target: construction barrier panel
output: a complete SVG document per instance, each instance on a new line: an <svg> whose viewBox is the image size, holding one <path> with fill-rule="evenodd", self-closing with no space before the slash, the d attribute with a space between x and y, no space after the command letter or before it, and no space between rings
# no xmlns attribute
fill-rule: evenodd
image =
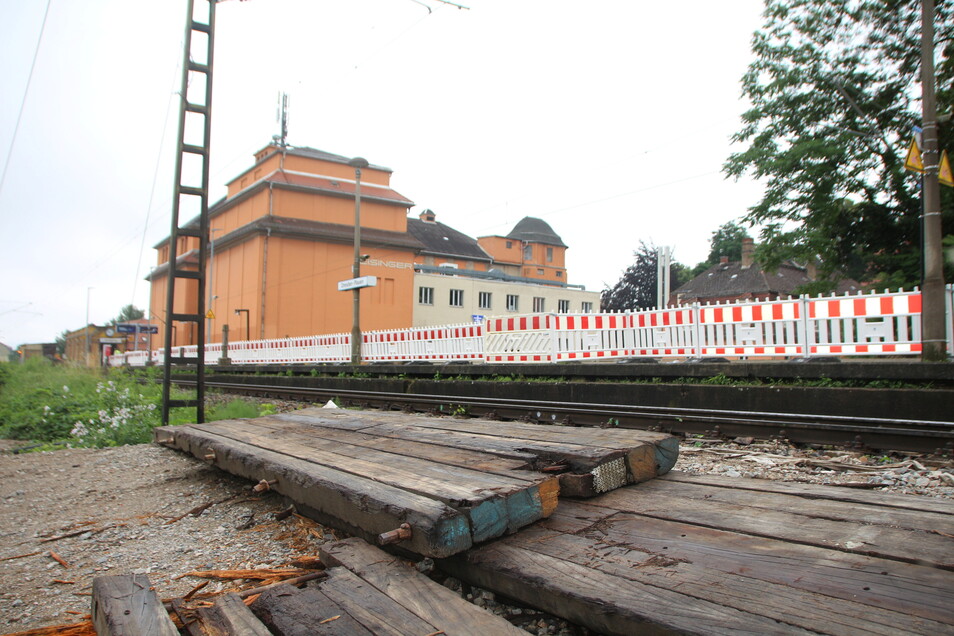
<svg viewBox="0 0 954 636"><path fill-rule="evenodd" d="M482 323L368 332L362 334L362 360L371 362L440 361L466 360L493 363L532 363L631 358L730 358L917 355L922 351L920 322L921 296L919 290L853 295L808 297L713 304L695 304L633 312L589 314L534 314L490 318ZM230 343L227 356L232 364L311 364L350 361L350 334L326 335ZM162 364L162 350L150 353L141 351L113 355L108 359L111 366ZM945 289L948 354L954 356L954 285ZM220 343L205 346L206 364L213 365L223 356ZM177 355L195 356L197 346L176 347Z"/></svg>

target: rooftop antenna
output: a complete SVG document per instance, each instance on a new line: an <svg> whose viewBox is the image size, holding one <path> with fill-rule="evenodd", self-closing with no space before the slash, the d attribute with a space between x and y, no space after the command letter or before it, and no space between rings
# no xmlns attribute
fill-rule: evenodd
<svg viewBox="0 0 954 636"><path fill-rule="evenodd" d="M276 114L276 120L280 125L280 134L273 136L273 140L277 142L281 148L287 147L288 123L288 113L289 99L287 93L280 92L278 96L278 104Z"/></svg>

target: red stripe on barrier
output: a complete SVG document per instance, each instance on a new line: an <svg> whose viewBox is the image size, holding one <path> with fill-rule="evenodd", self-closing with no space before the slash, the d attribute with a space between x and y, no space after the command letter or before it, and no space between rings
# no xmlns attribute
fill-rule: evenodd
<svg viewBox="0 0 954 636"><path fill-rule="evenodd" d="M862 298L857 298L853 300L853 311L855 316L867 316L866 305L866 299Z"/></svg>
<svg viewBox="0 0 954 636"><path fill-rule="evenodd" d="M880 298L880 309L882 314L895 314L894 297L889 296Z"/></svg>
<svg viewBox="0 0 954 636"><path fill-rule="evenodd" d="M921 294L913 294L908 297L909 309L909 313L920 313L922 310L922 299Z"/></svg>

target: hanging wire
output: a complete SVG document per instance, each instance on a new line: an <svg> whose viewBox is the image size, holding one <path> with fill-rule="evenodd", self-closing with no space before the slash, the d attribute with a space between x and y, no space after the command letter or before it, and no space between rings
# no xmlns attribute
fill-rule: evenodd
<svg viewBox="0 0 954 636"><path fill-rule="evenodd" d="M28 94L33 78L39 51L42 43L51 4L51 0L47 0L46 6L40 31L34 53L26 86L21 101L17 118L10 145L7 152L2 173L0 176L0 196L2 194L13 150L17 139Z"/></svg>

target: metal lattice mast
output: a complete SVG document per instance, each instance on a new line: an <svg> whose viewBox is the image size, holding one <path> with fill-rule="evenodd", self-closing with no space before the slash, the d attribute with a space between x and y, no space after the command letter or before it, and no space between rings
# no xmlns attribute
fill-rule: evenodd
<svg viewBox="0 0 954 636"><path fill-rule="evenodd" d="M168 425L170 409L174 407L196 407L196 423L204 422L205 364L205 315L206 267L209 236L208 199L214 29L216 0L188 0L180 93L179 130L177 145L171 227L168 246L166 305L165 313L162 404L162 422ZM187 400L171 400L171 375L173 365L185 365L195 369L196 398ZM183 356L181 347L173 347L173 336L196 346L196 356ZM198 210L198 225L190 223L180 227L180 212L184 210ZM185 250L190 238L198 239L198 249ZM197 172L201 173L200 183L191 182Z"/></svg>

